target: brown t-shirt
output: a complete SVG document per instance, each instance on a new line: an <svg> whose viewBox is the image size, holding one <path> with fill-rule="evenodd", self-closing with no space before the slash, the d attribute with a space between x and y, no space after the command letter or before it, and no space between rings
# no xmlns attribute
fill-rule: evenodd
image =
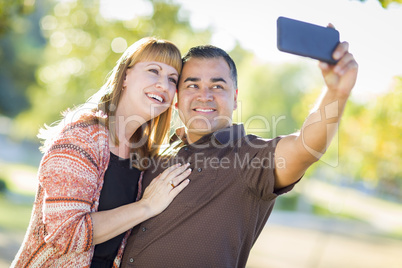
<svg viewBox="0 0 402 268"><path fill-rule="evenodd" d="M294 185L275 191L274 186L274 153L279 137L274 139L265 139L252 135L246 135L242 125L235 125L205 136L195 143L190 145L180 139L173 141L167 151L171 156L163 156L153 160L143 179L143 187L148 186L151 180L169 166L178 162L184 164L189 162L193 171L189 178L191 182L173 201L167 209L157 216L150 219L135 227L128 241L122 261L122 267L203 267L245 267L252 246L262 230L272 210L276 197L292 189Z"/></svg>

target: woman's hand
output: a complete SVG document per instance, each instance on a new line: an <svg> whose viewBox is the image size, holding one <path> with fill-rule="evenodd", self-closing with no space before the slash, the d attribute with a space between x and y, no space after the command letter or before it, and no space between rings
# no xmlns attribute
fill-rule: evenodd
<svg viewBox="0 0 402 268"><path fill-rule="evenodd" d="M138 224L162 212L183 189L189 184L189 180L187 178L191 172L191 169L188 169L189 164L181 166L178 164L170 167L154 179L145 190L143 197L140 201L121 206L117 208L109 210L91 213L94 233L93 236L93 244L95 245L106 241L120 234ZM171 184L175 186L173 188Z"/></svg>
<svg viewBox="0 0 402 268"><path fill-rule="evenodd" d="M178 164L172 166L167 169L153 180L150 184L145 190L142 199L138 201L146 205L152 217L160 213L168 207L168 206L179 193L189 184L190 180L186 178L191 174L191 169L188 169L189 164L182 165Z"/></svg>

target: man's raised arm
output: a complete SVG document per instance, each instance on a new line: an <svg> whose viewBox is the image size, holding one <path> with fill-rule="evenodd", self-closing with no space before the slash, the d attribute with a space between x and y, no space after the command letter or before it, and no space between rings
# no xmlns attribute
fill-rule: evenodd
<svg viewBox="0 0 402 268"><path fill-rule="evenodd" d="M326 90L320 98L316 106L309 115L303 124L300 132L286 136L278 144L275 153L275 159L280 161L274 161L281 164L276 164L276 179L275 188L281 188L293 183L299 179L312 164L320 159L328 147L338 128L339 123L348 98L356 81L358 69L358 65L353 56L348 50L350 45L346 42L341 42L334 51L333 57L339 62L335 65L329 65L323 62L319 63L326 86Z"/></svg>

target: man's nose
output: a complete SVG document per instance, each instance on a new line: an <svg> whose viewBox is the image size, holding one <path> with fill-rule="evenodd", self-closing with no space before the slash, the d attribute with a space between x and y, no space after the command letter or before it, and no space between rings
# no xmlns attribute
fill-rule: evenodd
<svg viewBox="0 0 402 268"><path fill-rule="evenodd" d="M200 89L198 93L199 93L197 99L197 100L207 102L207 101L211 101L213 100L213 96L211 92L208 87L204 87L200 88Z"/></svg>

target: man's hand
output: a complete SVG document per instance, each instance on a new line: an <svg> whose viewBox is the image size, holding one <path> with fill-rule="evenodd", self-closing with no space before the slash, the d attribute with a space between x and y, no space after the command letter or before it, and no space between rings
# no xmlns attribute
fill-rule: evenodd
<svg viewBox="0 0 402 268"><path fill-rule="evenodd" d="M358 65L352 54L348 52L349 46L349 42L343 42L338 45L333 54L334 59L339 60L336 65L330 65L326 63L322 62L319 63L319 66L322 72L324 80L327 86L328 90L334 93L338 94L339 97L349 97L351 91L355 84L357 76L358 69ZM331 24L329 27L333 27Z"/></svg>
<svg viewBox="0 0 402 268"><path fill-rule="evenodd" d="M298 180L311 165L320 158L327 149L336 132L344 109L348 98L355 84L358 70L358 65L353 56L348 50L350 45L346 42L341 42L334 51L333 57L338 61L336 65L332 65L322 62L319 63L327 88L317 104L316 108L312 111L305 121L299 133L285 136L279 142L276 148L275 155L275 159L285 159L286 164L284 167L276 166L276 179L275 188L281 188L291 184ZM334 27L330 24L329 27Z"/></svg>

